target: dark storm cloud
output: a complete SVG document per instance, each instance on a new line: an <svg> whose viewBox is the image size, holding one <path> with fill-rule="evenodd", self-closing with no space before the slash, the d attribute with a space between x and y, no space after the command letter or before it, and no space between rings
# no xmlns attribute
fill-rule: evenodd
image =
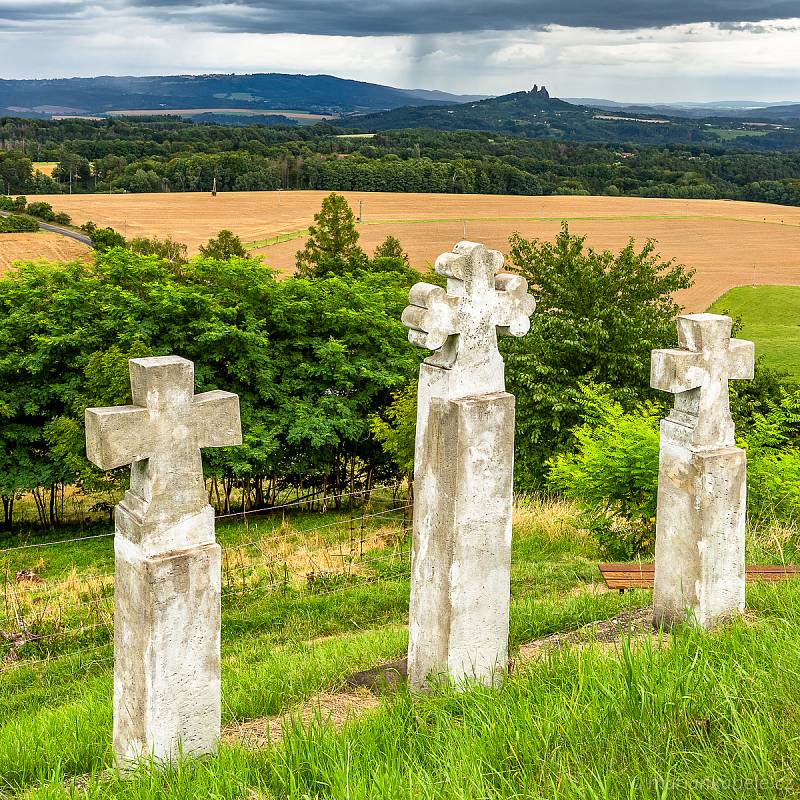
<svg viewBox="0 0 800 800"><path fill-rule="evenodd" d="M84 15L87 9L87 4L83 2L60 2L56 0L52 2L27 2L23 0L8 2L0 0L0 24L14 22L67 19Z"/></svg>
<svg viewBox="0 0 800 800"><path fill-rule="evenodd" d="M236 0L232 2L204 0L110 0L98 6L84 0L28 0L0 0L0 26L59 19L67 21L85 15L91 8L96 13L132 15L154 23L169 21L181 23L189 28L229 32L282 33L364 36L368 35L437 34L491 30L507 31L556 25L621 30L640 28L657 28L686 23L709 22L727 26L746 25L770 19L782 19L800 16L800 0L657 0L497 0L493 2L481 0L360 0Z"/></svg>
<svg viewBox="0 0 800 800"><path fill-rule="evenodd" d="M215 30L261 33L296 33L338 35L438 34L487 30L515 30L555 25L622 30L638 28L656 28L689 23L708 22L726 24L749 23L800 16L800 0L765 0L755 3L751 0L651 0L498 0L494 3L483 0L396 0L349 2L330 0L246 0L234 3L177 2L173 0L132 0L132 5L155 16L184 19L187 24Z"/></svg>

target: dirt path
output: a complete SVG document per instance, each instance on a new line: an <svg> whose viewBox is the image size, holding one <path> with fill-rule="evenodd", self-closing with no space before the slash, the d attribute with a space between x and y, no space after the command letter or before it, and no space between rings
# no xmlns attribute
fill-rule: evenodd
<svg viewBox="0 0 800 800"><path fill-rule="evenodd" d="M277 744L283 739L286 728L296 723L307 729L315 720L338 731L349 721L377 709L380 705L380 696L394 691L406 681L406 659L402 658L350 676L347 681L347 690L340 693L322 693L281 714L226 726L222 735L223 744L240 744L248 748L258 748ZM668 646L668 637L652 631L652 607L629 612L624 612L610 619L591 623L573 631L553 634L521 646L518 655L509 665L512 672L525 664L555 651L570 648L598 647L603 652L611 654L620 652L623 640L629 639L635 646L650 641L654 647Z"/></svg>

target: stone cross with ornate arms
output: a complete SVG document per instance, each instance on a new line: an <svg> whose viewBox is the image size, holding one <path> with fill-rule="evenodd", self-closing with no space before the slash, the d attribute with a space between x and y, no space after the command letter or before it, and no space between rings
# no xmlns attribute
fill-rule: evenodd
<svg viewBox="0 0 800 800"><path fill-rule="evenodd" d="M445 676L459 684L473 680L489 685L497 682L507 666L514 419L514 397L505 392L504 367L497 345L497 334L521 336L528 332L535 303L522 276L500 273L504 256L477 243L461 242L452 251L437 258L436 271L447 277L447 290L427 283L416 284L410 291L410 304L402 314L412 344L435 351L420 367L415 458L414 529L410 610L408 675L412 688L422 689L438 676Z"/></svg>
<svg viewBox="0 0 800 800"><path fill-rule="evenodd" d="M732 379L752 379L754 367L754 347L753 342L731 338L732 320L728 317L711 314L694 314L679 317L677 322L679 349L653 350L651 364L651 386L676 395L674 407L668 420L691 429L691 444L697 447L729 446L733 444L734 426L730 413L728 381Z"/></svg>
<svg viewBox="0 0 800 800"><path fill-rule="evenodd" d="M220 730L220 547L215 543L213 509L207 504L200 449L242 444L238 396L221 390L194 395L194 365L186 359L170 356L129 360L133 405L85 410L87 456L103 470L132 464L130 488L115 512L115 619L114 746L119 765L125 767L142 758L173 760L180 754L202 754L215 750Z"/></svg>
<svg viewBox="0 0 800 800"><path fill-rule="evenodd" d="M535 309L535 300L527 291L527 282L522 276L508 273L498 274L504 265L503 255L480 244L463 241L455 246L453 252L440 255L435 264L436 272L447 277L447 291L438 286L420 282L411 289L409 296L410 305L403 311L402 320L409 329L408 339L413 345L436 351L425 363L446 368L474 369L484 374L503 365L497 347L497 335L524 336L530 328L530 317ZM502 390L503 386L496 386L494 381L477 386L482 392Z"/></svg>
<svg viewBox="0 0 800 800"><path fill-rule="evenodd" d="M728 381L732 379L752 379L754 367L754 343L731 338L732 322L729 317L711 314L695 314L678 317L677 324L680 349L654 350L651 363L651 386L676 395L673 410L661 424L654 597L654 624L667 627L687 620L707 628L743 610L745 599L744 549L746 501L746 457L744 451L734 446L734 425L730 412Z"/></svg>

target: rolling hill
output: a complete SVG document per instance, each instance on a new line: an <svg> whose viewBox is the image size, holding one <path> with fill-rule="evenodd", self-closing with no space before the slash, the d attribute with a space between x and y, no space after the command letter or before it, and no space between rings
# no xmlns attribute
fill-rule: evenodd
<svg viewBox="0 0 800 800"><path fill-rule="evenodd" d="M772 119L767 115L759 129L746 129L759 124L749 118L707 116L689 118L659 109L617 107L606 109L570 103L550 96L546 88L534 85L533 89L467 103L445 105L404 107L378 113L349 115L341 122L356 130L379 131L413 128L424 128L449 131L466 130L488 131L532 138L557 138L561 140L649 144L710 144L724 146L732 138L725 133L730 128L740 131L736 144L741 150L756 146L760 149L800 149L800 120ZM745 141L757 135L758 143Z"/></svg>

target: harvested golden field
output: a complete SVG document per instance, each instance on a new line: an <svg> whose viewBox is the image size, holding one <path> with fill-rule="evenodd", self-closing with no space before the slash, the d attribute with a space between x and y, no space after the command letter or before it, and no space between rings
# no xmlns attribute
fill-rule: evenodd
<svg viewBox="0 0 800 800"><path fill-rule="evenodd" d="M46 175L52 177L54 170L58 166L58 162L33 162L33 169Z"/></svg>
<svg viewBox="0 0 800 800"><path fill-rule="evenodd" d="M467 237L505 250L509 234L518 230L523 236L553 239L563 219L569 221L572 232L584 234L593 247L619 249L632 237L643 244L647 238L657 239L662 256L675 259L697 270L696 286L678 298L691 311L702 310L730 287L753 283L800 284L800 208L730 201L555 196L539 197L344 192L355 212L363 211L362 243L369 251L390 233L397 236L411 255L412 263L422 268L463 237L465 220ZM285 272L292 269L295 253L304 243L303 234L328 191L282 191L208 194L150 194L47 196L40 198L71 215L77 225L89 219L100 225L114 227L128 237L143 235L170 236L189 245L191 253L223 227L232 230L269 264ZM274 242L280 236L290 236L290 241Z"/></svg>
<svg viewBox="0 0 800 800"><path fill-rule="evenodd" d="M4 273L17 261L41 260L52 261L69 261L77 259L85 259L90 256L91 250L86 246L76 241L57 234L46 232L24 233L0 234L0 276Z"/></svg>

